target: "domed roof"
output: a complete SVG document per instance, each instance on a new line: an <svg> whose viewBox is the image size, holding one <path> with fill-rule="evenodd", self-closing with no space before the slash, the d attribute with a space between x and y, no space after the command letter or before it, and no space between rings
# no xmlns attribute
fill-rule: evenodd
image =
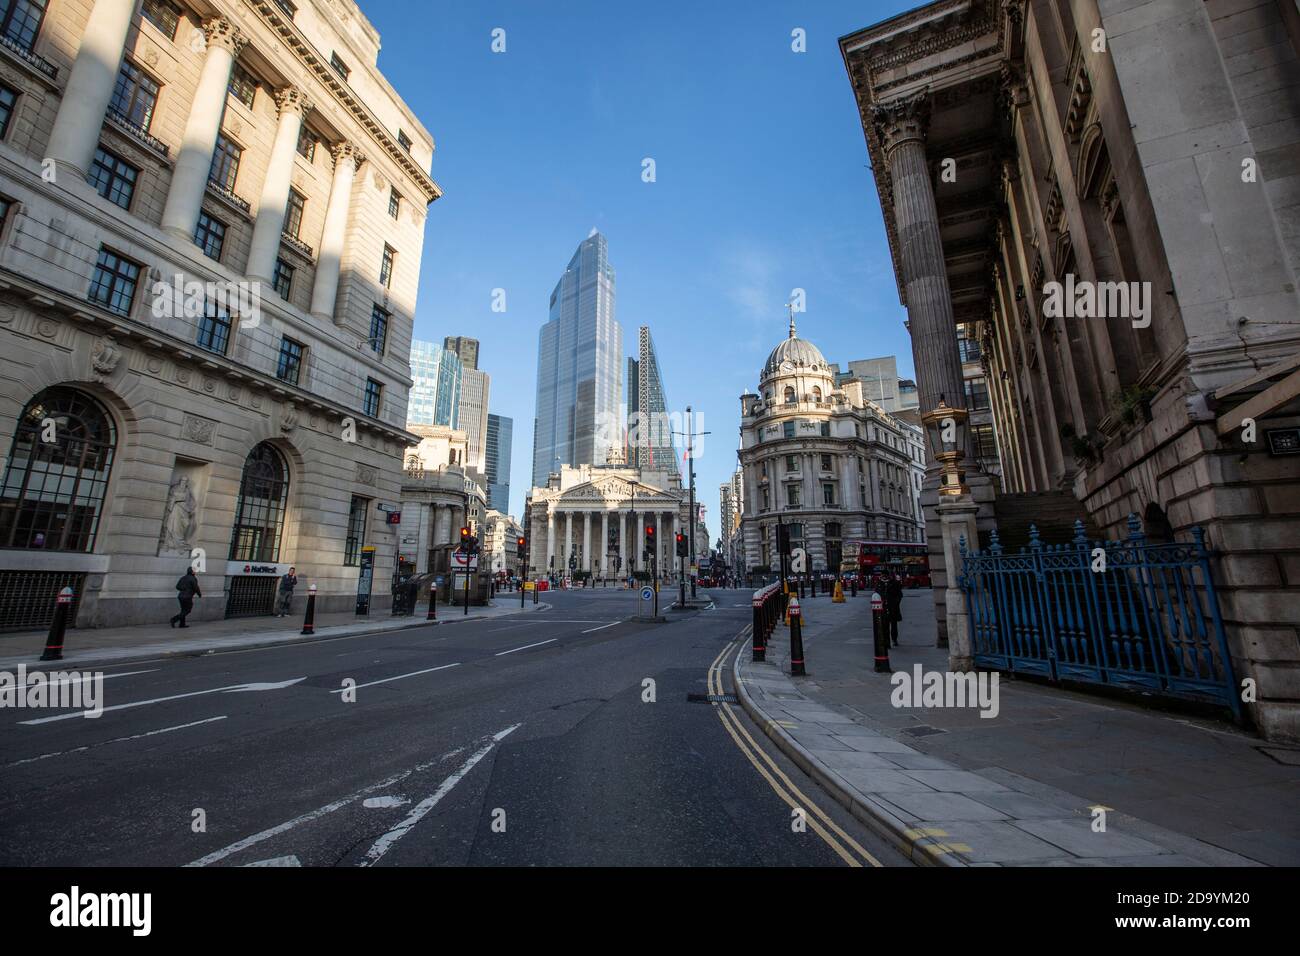
<svg viewBox="0 0 1300 956"><path fill-rule="evenodd" d="M769 355L763 369L763 379L768 378L778 373L782 365L788 362L797 369L820 371L829 374L829 366L819 349L810 342L797 337L793 315L791 314L788 338L775 347Z"/></svg>

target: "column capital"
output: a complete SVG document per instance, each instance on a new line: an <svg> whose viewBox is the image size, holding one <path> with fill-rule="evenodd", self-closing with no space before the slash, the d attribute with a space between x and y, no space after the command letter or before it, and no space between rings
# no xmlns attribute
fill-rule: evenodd
<svg viewBox="0 0 1300 956"><path fill-rule="evenodd" d="M288 112L303 115L315 106L302 89L294 84L275 90L272 95L280 115Z"/></svg>
<svg viewBox="0 0 1300 956"><path fill-rule="evenodd" d="M336 169L349 160L354 163L354 170L359 168L366 160L366 156L355 143L349 140L343 140L331 145L330 150Z"/></svg>
<svg viewBox="0 0 1300 956"><path fill-rule="evenodd" d="M930 103L928 87L914 94L873 105L871 118L873 126L887 155L904 142L913 141L923 143L927 134L930 115Z"/></svg>
<svg viewBox="0 0 1300 956"><path fill-rule="evenodd" d="M232 57L236 57L248 41L248 37L241 33L230 19L224 16L219 16L206 19L202 23L202 28L207 45L215 45L227 50L231 53Z"/></svg>

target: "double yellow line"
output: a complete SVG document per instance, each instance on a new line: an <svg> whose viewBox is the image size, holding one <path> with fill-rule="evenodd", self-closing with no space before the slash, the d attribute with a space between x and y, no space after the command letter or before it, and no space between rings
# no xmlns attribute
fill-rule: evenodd
<svg viewBox="0 0 1300 956"><path fill-rule="evenodd" d="M722 723L740 750L779 797L793 809L804 811L807 824L816 833L850 866L861 867L864 861L878 868L884 865L840 827L815 803L799 790L768 754L753 738L732 710L731 705L719 700L713 704ZM730 653L749 632L748 626L729 644L722 650L709 667L707 684L709 694L721 698L724 693L722 675L724 664Z"/></svg>

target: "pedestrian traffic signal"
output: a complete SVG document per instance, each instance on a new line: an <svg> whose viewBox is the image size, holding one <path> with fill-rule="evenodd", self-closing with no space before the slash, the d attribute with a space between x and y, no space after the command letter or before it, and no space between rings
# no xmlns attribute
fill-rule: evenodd
<svg viewBox="0 0 1300 956"><path fill-rule="evenodd" d="M683 533L679 532L676 535L676 552L677 556L682 557L688 556L688 543L686 537Z"/></svg>

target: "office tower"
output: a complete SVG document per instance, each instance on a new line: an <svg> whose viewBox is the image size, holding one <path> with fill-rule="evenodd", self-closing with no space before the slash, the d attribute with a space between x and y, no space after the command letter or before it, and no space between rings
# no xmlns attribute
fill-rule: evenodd
<svg viewBox="0 0 1300 956"><path fill-rule="evenodd" d="M409 393L407 423L414 425L444 425L457 429L461 428L460 417L461 392L464 369L456 354L434 343L412 340L410 363L413 384Z"/></svg>
<svg viewBox="0 0 1300 956"><path fill-rule="evenodd" d="M620 441L623 349L622 330L615 318L615 272L609 264L605 237L595 230L578 247L550 297L549 318L539 332L532 486L544 486L550 473L560 464L580 465L605 462L611 442Z"/></svg>
<svg viewBox="0 0 1300 956"><path fill-rule="evenodd" d="M628 389L628 463L646 470L660 470L680 473L673 442L672 427L669 418L664 388L652 337L647 326L640 326L638 337L638 359L628 359L629 376Z"/></svg>
<svg viewBox="0 0 1300 956"><path fill-rule="evenodd" d="M478 369L478 357L480 344L477 339L461 336L449 336L444 338L443 348L456 354L466 369Z"/></svg>
<svg viewBox="0 0 1300 956"><path fill-rule="evenodd" d="M484 473L487 481L488 506L504 514L509 514L510 496L510 476L512 456L513 419L489 413L487 420Z"/></svg>
<svg viewBox="0 0 1300 956"><path fill-rule="evenodd" d="M475 368L464 367L462 375L459 406L459 427L468 434L468 464L482 473L484 469L486 439L487 435L490 380L489 374Z"/></svg>

